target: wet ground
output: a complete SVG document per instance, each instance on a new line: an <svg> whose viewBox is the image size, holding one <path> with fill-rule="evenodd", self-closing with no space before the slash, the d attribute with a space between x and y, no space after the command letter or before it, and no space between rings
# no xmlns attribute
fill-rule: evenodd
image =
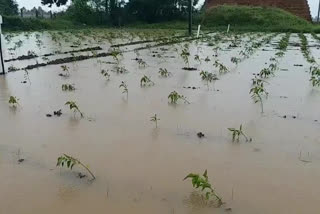
<svg viewBox="0 0 320 214"><path fill-rule="evenodd" d="M167 45L164 40L123 46L118 50L124 52L118 64L128 71L122 74L113 71L116 61L112 56L100 57L63 64L49 65L25 71L19 70L0 77L0 116L1 120L0 137L0 214L77 213L171 213L219 213L260 214L289 213L319 213L320 191L318 183L320 178L320 89L310 84L309 64L301 52L301 42L297 34L291 34L288 47L283 57L277 58L279 65L273 76L268 77L265 87L269 94L268 98L263 97L264 113L261 113L260 104L253 101L249 93L254 75L270 64L269 59L275 57L276 49L284 34L250 34L228 35L211 33L207 38ZM162 35L146 31L145 36L138 36L136 31L122 38L120 33L112 39L104 37L105 32L85 32L85 38L63 34L57 37L55 43L49 33L36 33L15 35L6 42L5 60L28 54L29 50L38 56L54 52L47 60L40 57L28 60L18 60L6 63L6 67L22 68L31 65L72 56L63 52L93 47L102 47L97 52L87 51L76 52L73 56L95 56L100 53L110 53L112 45L137 41L158 40L160 36L171 37L183 34L179 32L166 32ZM220 207L209 206L201 196L201 192L194 191L190 181L182 181L188 173L203 173L207 168L210 182L225 203ZM97 176L93 182L87 177L80 179L78 173L89 175L83 168L76 166L71 170L56 167L57 158L65 153L80 159ZM263 43L237 65L231 62L232 57L241 57L240 52L258 40ZM232 136L227 128L238 128L242 123L245 134L252 138L252 142L246 142L243 137L237 142L232 142ZM190 66L195 67L197 71L186 71L181 68L187 66L179 55L187 42L190 46ZM320 55L319 41L306 33L311 53L318 63ZM169 104L168 96L174 90L188 99L189 105L180 100L177 104ZM219 80L211 83L201 80L199 73L203 70L216 73ZM63 105L68 101L75 101L84 115L82 119ZM221 75L213 65L216 60L224 64L230 71ZM140 80L145 74L156 84L148 87L140 87ZM7 103L10 96L17 96L19 104L15 109ZM75 91L61 91L62 84L74 84ZM172 74L166 78L159 76L159 68L165 68ZM124 80L129 90L128 97L119 86ZM155 113L159 119L157 129L150 119ZM62 116L45 116L62 108ZM110 80L101 74L102 68L110 73ZM23 41L21 47L12 50L19 40ZM70 73L68 78L60 77L60 73ZM194 60L194 55L200 55L201 62ZM68 72L62 70L61 65L65 65L69 68ZM146 65L139 64L136 58L141 58ZM200 131L205 135L202 139L196 135ZM270 36L270 42L264 40ZM211 61L205 62L207 56Z"/></svg>

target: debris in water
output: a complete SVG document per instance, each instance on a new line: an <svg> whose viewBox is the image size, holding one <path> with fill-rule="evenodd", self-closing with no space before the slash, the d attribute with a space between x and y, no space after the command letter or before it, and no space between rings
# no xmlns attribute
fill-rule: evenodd
<svg viewBox="0 0 320 214"><path fill-rule="evenodd" d="M197 133L197 136L200 138L206 137L205 136L202 132L198 132L200 133Z"/></svg>

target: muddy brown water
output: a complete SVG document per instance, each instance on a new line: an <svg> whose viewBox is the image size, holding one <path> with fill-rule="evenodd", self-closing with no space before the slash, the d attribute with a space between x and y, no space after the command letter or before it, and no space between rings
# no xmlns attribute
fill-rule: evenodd
<svg viewBox="0 0 320 214"><path fill-rule="evenodd" d="M218 59L229 67L232 72L219 76L219 80L207 87L198 74L201 70L216 71L213 67L213 50L205 42L197 45L193 42L190 48L193 57L197 53L203 58L209 56L212 62L200 64L191 59L191 63L199 71L185 71L181 69L185 65L172 46L163 54L159 48L140 51L140 55L149 66L142 68L133 59L136 55L132 52L125 53L121 62L128 70L127 74L111 73L110 81L106 81L100 73L101 68L111 69L113 65L100 64L94 59L68 64L71 76L66 79L57 75L62 72L59 64L28 71L31 83L22 84L25 73L20 71L0 77L0 116L1 120L0 137L0 214L72 213L216 213L231 213L225 208L232 208L232 213L246 214L303 213L319 213L320 145L320 111L320 90L311 86L308 72L309 66L298 47L290 47L279 63L280 70L267 80L268 99L264 99L265 114L260 114L260 105L254 103L249 94L253 73L258 73L275 53L274 46L265 45L256 51L253 55L236 66L230 62L230 58L237 55L243 46L227 51L219 51ZM210 181L226 204L219 208L205 206L193 189L190 182L181 180L190 172L201 173L207 168ZM57 157L64 153L69 154L86 163L98 178L94 182L77 178L77 172L87 173L77 166L71 171L55 167ZM241 126L254 141L247 143L242 139L239 143L233 143L227 128ZM186 96L191 104L180 102L176 105L168 104L168 94L174 90ZM74 115L63 103L70 100L75 100L85 115L84 120ZM143 75L150 76L156 86L140 88L140 80ZM15 109L9 108L8 99L11 95L18 97L20 105ZM173 75L168 78L160 78L158 74L159 68L167 68ZM67 83L74 84L77 89L73 92L62 92L61 85ZM119 87L121 81L127 81L129 92L128 100ZM46 114L61 109L63 113L61 117L47 118ZM152 51L159 51L162 55L176 57L160 59L152 56ZM149 118L155 114L160 118L157 130ZM320 50L312 46L311 52L319 63ZM300 43L298 36L292 33L290 42ZM270 42L276 44L284 34L279 34ZM309 35L308 40L310 44L320 44ZM205 134L205 138L199 139L196 134L201 131ZM195 90L184 88L190 86L199 88ZM17 163L20 158L26 159L21 164ZM20 66L19 62L13 62L16 67ZM109 56L104 61L113 61ZM262 51L263 47L272 51ZM303 64L299 68L293 64Z"/></svg>

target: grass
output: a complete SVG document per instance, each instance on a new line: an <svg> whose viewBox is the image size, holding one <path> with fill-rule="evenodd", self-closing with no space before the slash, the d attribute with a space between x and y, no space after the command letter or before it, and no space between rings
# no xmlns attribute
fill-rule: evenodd
<svg viewBox="0 0 320 214"><path fill-rule="evenodd" d="M238 6L225 6L219 6L208 10L203 17L203 26L206 28L215 28L223 26L227 28L228 24L232 25L231 26L231 30L236 31L261 31L284 32L320 32L320 26L313 25L307 21L281 9L275 8L260 7Z"/></svg>

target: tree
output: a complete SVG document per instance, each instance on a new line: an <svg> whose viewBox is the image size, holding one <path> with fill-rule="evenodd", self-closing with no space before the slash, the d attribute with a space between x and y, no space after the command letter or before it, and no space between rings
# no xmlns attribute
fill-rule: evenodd
<svg viewBox="0 0 320 214"><path fill-rule="evenodd" d="M44 5L49 5L47 6L52 7L53 4L54 6L54 4L58 7L59 7L63 5L67 5L65 4L69 1L67 0L41 0L41 3Z"/></svg>
<svg viewBox="0 0 320 214"><path fill-rule="evenodd" d="M0 0L0 14L3 15L18 15L18 5L15 0Z"/></svg>
<svg viewBox="0 0 320 214"><path fill-rule="evenodd" d="M181 18L186 16L188 11L188 0L129 0L129 2L127 5L128 11L131 15L135 15L139 20L148 22L150 23L162 21L169 21L174 19ZM197 5L198 0L193 0L193 6Z"/></svg>

